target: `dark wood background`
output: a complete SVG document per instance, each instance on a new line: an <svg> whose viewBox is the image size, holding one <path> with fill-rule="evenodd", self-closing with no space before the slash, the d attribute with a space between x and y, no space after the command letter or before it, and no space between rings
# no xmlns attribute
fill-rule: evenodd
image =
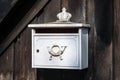
<svg viewBox="0 0 120 80"><path fill-rule="evenodd" d="M4 12L6 14L0 14L1 21L0 24L0 80L120 80L120 39L120 24L119 20L120 12L120 1L118 0L30 0L26 1L22 0L11 0L10 2L6 0L3 5L6 3L10 5L5 6L0 5L0 11ZM49 69L35 69L31 68L31 34L30 30L27 26L28 24L35 23L43 23L52 22L57 20L56 15L56 14L60 12L62 7L66 7L68 12L70 12L73 16L71 20L71 21L76 22L84 23L88 23L92 26L91 27L89 34L89 66L87 69L81 70L69 70ZM1 11L2 7L9 7L8 9L2 10Z"/></svg>

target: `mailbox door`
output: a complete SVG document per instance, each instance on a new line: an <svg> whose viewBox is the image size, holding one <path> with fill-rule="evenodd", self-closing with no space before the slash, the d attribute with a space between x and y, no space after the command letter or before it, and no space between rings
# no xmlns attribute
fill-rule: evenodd
<svg viewBox="0 0 120 80"><path fill-rule="evenodd" d="M78 39L79 39L77 34L38 34L33 36L33 44L32 49L33 47L32 60L32 67L35 68L68 68L72 69L73 67L73 69L79 67L80 63L79 57L80 55L78 51L79 51L78 48ZM60 51L61 53L61 54L59 53ZM60 55L57 55L58 53ZM54 55L55 53L56 55ZM51 54L52 53L54 54Z"/></svg>

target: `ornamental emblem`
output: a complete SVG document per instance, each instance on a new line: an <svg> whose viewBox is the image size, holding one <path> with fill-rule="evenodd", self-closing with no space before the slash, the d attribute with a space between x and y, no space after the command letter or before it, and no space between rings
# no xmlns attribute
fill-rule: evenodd
<svg viewBox="0 0 120 80"><path fill-rule="evenodd" d="M57 21L62 22L67 22L71 20L69 19L73 16L68 12L66 12L66 8L63 7L62 12L61 12L57 14L57 18L60 20Z"/></svg>
<svg viewBox="0 0 120 80"><path fill-rule="evenodd" d="M50 49L50 47L46 47L48 48L48 51L50 55L50 59L48 60L52 60L52 57L59 57L61 61L62 59L63 61L62 56L62 55L67 47L68 46L61 46L61 47L57 45L53 45Z"/></svg>

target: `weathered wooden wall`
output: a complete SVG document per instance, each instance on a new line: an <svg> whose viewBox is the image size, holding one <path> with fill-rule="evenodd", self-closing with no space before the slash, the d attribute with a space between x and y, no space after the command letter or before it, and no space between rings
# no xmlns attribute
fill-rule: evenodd
<svg viewBox="0 0 120 80"><path fill-rule="evenodd" d="M113 46L113 53L114 51L113 56L113 60L114 58L113 63L114 61L113 65L114 69L113 74L114 72L113 77L114 75L114 80L120 80L120 4L119 6L120 2L119 0L114 0L114 32L113 36L114 34L113 41L114 45L113 43L114 48Z"/></svg>
<svg viewBox="0 0 120 80"><path fill-rule="evenodd" d="M12 45L10 46L9 47L4 53L1 57L0 55L0 80L13 80L13 76L14 68L13 70L14 66L13 67L14 62L13 59L14 61L14 44L10 44Z"/></svg>
<svg viewBox="0 0 120 80"><path fill-rule="evenodd" d="M120 47L119 40L119 35L120 37L119 30L120 32L119 25L119 16L120 12L119 7L120 1L118 0L66 0L40 0L42 1L37 0L35 4L22 20L18 23L12 33L12 38L10 35L9 37L11 41L5 40L8 41L5 45L7 45L8 46L4 52L5 46L1 45L3 46L2 50L3 54L1 55L0 56L0 80L52 80L75 80L73 79L80 80L118 80L120 79L119 75L120 73L119 68L120 70L119 61L120 61L119 54L119 45ZM64 7L64 6L67 8L68 12L72 13L73 17L72 17L71 21L77 22L88 23L92 26L91 27L89 34L89 67L86 69L79 71L75 70L71 70L47 69L32 69L31 66L31 38L30 29L26 27L28 24L33 23L43 23L55 21L57 20L56 15L59 11L60 12L62 7ZM114 1L114 5L113 7L113 3ZM113 10L114 7L114 12Z"/></svg>
<svg viewBox="0 0 120 80"><path fill-rule="evenodd" d="M4 18L14 6L18 1L19 0L0 0L0 23Z"/></svg>
<svg viewBox="0 0 120 80"><path fill-rule="evenodd" d="M15 48L14 53L14 77L13 75L14 79L15 80L35 80L36 78L35 70L31 68L31 54L30 56L31 52L31 46L30 42L31 44L30 30L29 29L25 29L25 31L24 32L20 34L21 35L17 37L15 41L14 50Z"/></svg>
<svg viewBox="0 0 120 80"><path fill-rule="evenodd" d="M94 72L95 80L112 80L113 66L113 55L112 57L113 51L113 43L112 39L113 35L113 17L112 19L113 15L112 13L113 11L113 1L111 0L95 0L95 29L96 27L95 31L96 29L95 33L96 31L95 38L95 47L94 62L94 70L95 70Z"/></svg>

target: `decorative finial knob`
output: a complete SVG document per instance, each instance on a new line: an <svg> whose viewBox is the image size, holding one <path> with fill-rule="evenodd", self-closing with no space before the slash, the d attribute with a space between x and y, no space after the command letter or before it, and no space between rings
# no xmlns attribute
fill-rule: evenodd
<svg viewBox="0 0 120 80"><path fill-rule="evenodd" d="M57 18L60 20L57 21L64 22L68 22L72 16L70 13L66 12L66 8L64 7L63 6L62 10L63 11L57 14Z"/></svg>

